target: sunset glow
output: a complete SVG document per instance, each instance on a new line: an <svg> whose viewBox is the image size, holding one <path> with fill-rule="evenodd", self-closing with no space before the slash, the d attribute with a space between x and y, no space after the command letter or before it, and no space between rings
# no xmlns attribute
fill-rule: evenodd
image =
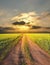
<svg viewBox="0 0 50 65"><path fill-rule="evenodd" d="M35 30L39 32L40 32L40 30L43 32L50 32L50 0L3 0L5 1L1 0L0 1L0 33L5 32L9 32L7 31L12 32L10 31L14 32L18 32L19 30L19 32L23 31L26 32L24 31L30 32L34 32Z"/></svg>
<svg viewBox="0 0 50 65"><path fill-rule="evenodd" d="M26 31L30 29L28 26L17 26L18 30L21 31Z"/></svg>

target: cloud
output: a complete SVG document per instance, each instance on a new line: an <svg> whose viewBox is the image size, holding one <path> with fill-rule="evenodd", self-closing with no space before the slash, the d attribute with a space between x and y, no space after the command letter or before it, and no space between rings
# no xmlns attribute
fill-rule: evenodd
<svg viewBox="0 0 50 65"><path fill-rule="evenodd" d="M15 32L16 29L12 27L0 27L0 33L10 33L8 32L12 33L10 32Z"/></svg>
<svg viewBox="0 0 50 65"><path fill-rule="evenodd" d="M0 8L0 24L2 24L6 23L10 21L10 14L8 13L9 12L3 9L1 10Z"/></svg>
<svg viewBox="0 0 50 65"><path fill-rule="evenodd" d="M50 12L42 12L41 14L41 18L45 18L50 16Z"/></svg>
<svg viewBox="0 0 50 65"><path fill-rule="evenodd" d="M37 23L37 24L44 27L50 27L50 12L46 11L48 12L42 12L41 15L36 19L40 21Z"/></svg>
<svg viewBox="0 0 50 65"><path fill-rule="evenodd" d="M14 12L18 12L18 10L16 9L14 9Z"/></svg>
<svg viewBox="0 0 50 65"><path fill-rule="evenodd" d="M7 17L9 15L8 11L7 11L4 9L0 9L0 17Z"/></svg>
<svg viewBox="0 0 50 65"><path fill-rule="evenodd" d="M33 16L37 16L37 13L35 12L29 12L28 15Z"/></svg>
<svg viewBox="0 0 50 65"><path fill-rule="evenodd" d="M4 12L0 11L0 16L3 16L4 14Z"/></svg>
<svg viewBox="0 0 50 65"><path fill-rule="evenodd" d="M13 21L18 21L16 22L24 21L26 24L29 23L29 25L33 25L31 26L35 25L41 26L44 27L48 26L46 27L50 26L50 12L43 12L39 15L35 12L29 12L27 13L21 13L20 15L16 16L11 19Z"/></svg>
<svg viewBox="0 0 50 65"><path fill-rule="evenodd" d="M23 21L19 21L21 22L14 22L13 25L25 25L25 22Z"/></svg>
<svg viewBox="0 0 50 65"><path fill-rule="evenodd" d="M15 8L13 11L2 9L0 9L0 24L3 24L8 22L11 23L10 20L11 22L11 18L17 14L17 10Z"/></svg>
<svg viewBox="0 0 50 65"><path fill-rule="evenodd" d="M38 16L36 12L30 12L26 13L21 13L20 15L16 16L11 19L13 21L19 21L17 22L24 21L26 23L31 22L32 24L35 23L36 20L37 22L37 18ZM34 23L32 23L32 22L33 22Z"/></svg>
<svg viewBox="0 0 50 65"><path fill-rule="evenodd" d="M12 23L13 21L15 25L22 25L23 24L24 25L29 23L29 25L34 26L32 25L44 26L42 27L46 26L44 27L48 26L47 27L49 26L50 28L50 12L46 11L48 12L42 12L39 16L34 10L33 12L21 13L18 15L14 15L14 12L12 16L12 13L4 10L0 12L3 12L1 13L0 14L0 20L1 22L0 23L2 23L6 24L7 22ZM22 20L24 23L24 24L21 22ZM15 10L16 12L17 14L17 10ZM14 10L13 9L13 11L14 11Z"/></svg>
<svg viewBox="0 0 50 65"><path fill-rule="evenodd" d="M32 29L37 29L41 28L41 26L32 26Z"/></svg>
<svg viewBox="0 0 50 65"><path fill-rule="evenodd" d="M4 27L3 30L15 30L15 28L11 27Z"/></svg>

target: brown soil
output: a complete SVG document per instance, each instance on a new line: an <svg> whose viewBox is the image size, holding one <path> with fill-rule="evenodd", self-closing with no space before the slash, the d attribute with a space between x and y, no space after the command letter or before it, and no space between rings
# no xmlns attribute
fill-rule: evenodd
<svg viewBox="0 0 50 65"><path fill-rule="evenodd" d="M30 52L33 58L34 64L35 65L50 65L50 56L43 50L35 43L34 43L30 40L28 36L27 37L27 38L29 46Z"/></svg>
<svg viewBox="0 0 50 65"><path fill-rule="evenodd" d="M22 40L20 40L18 44L17 44L15 48L13 48L11 52L9 54L7 58L5 58L5 59L2 63L2 65L22 65L22 64L24 61L23 54L22 56L21 46Z"/></svg>

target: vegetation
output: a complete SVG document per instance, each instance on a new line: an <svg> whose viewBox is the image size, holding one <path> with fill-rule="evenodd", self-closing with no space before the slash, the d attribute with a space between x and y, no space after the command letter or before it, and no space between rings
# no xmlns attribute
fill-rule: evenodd
<svg viewBox="0 0 50 65"><path fill-rule="evenodd" d="M26 54L27 58L31 59L31 55L29 50L28 43L25 43L24 48L24 50Z"/></svg>
<svg viewBox="0 0 50 65"><path fill-rule="evenodd" d="M49 55L50 53L50 34L28 34L30 38L31 38L33 42L37 43L39 46L40 47L47 52L48 52Z"/></svg>
<svg viewBox="0 0 50 65"><path fill-rule="evenodd" d="M16 45L20 38L19 33L18 35L14 34L9 35L11 34L0 34L0 62L4 59L10 50L11 49Z"/></svg>
<svg viewBox="0 0 50 65"><path fill-rule="evenodd" d="M32 63L30 64L34 64L33 61L32 55L31 55L29 47L27 40L25 40L24 49L26 59L27 59Z"/></svg>
<svg viewBox="0 0 50 65"><path fill-rule="evenodd" d="M17 34L0 34L0 62L2 62L2 61L9 53L17 44L17 42L19 42L22 36L23 35ZM27 35L31 38L30 39L38 45L40 46L38 47L40 47L47 52L48 52L49 55L50 53L50 34L25 34ZM24 53L25 58L23 62L22 61L22 65L27 65L27 62L26 64L25 59L31 62L31 64L34 64L32 56L30 52L30 49L27 39L24 40L23 38L23 42L24 42L26 43L22 44L22 53Z"/></svg>

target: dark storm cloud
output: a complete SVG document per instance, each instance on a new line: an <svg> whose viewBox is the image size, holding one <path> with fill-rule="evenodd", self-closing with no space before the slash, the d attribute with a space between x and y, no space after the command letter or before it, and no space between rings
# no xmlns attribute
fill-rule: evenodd
<svg viewBox="0 0 50 65"><path fill-rule="evenodd" d="M0 27L0 32L3 31L11 30L15 30L15 28L11 27Z"/></svg>
<svg viewBox="0 0 50 65"><path fill-rule="evenodd" d="M16 30L12 27L4 27L3 30Z"/></svg>
<svg viewBox="0 0 50 65"><path fill-rule="evenodd" d="M32 26L32 29L36 29L43 28L41 26Z"/></svg>
<svg viewBox="0 0 50 65"><path fill-rule="evenodd" d="M0 33L4 32L2 33L9 31L14 31L16 29L12 27L0 27Z"/></svg>
<svg viewBox="0 0 50 65"><path fill-rule="evenodd" d="M23 21L19 21L21 22L17 22L11 23L14 25L25 25L25 22Z"/></svg>

